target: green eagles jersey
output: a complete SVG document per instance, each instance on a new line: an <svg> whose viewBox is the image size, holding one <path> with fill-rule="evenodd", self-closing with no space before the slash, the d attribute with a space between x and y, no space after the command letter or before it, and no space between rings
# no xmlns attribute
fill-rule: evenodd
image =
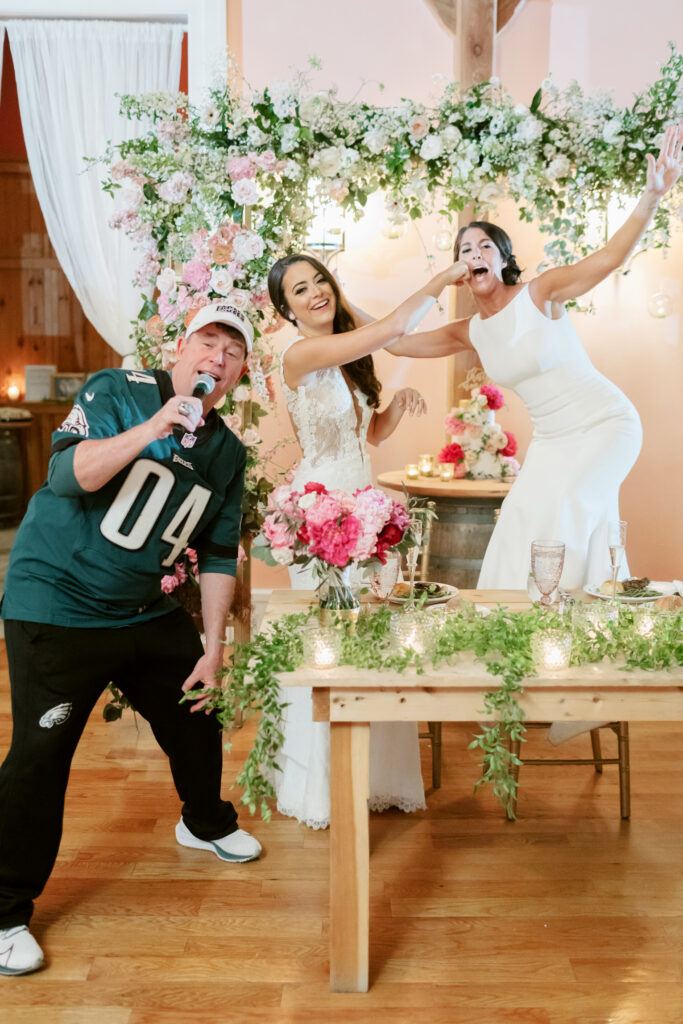
<svg viewBox="0 0 683 1024"><path fill-rule="evenodd" d="M80 440L110 438L150 419L174 393L167 372L106 370L91 377L78 394L74 406L54 435L48 480L32 498L12 549L1 611L2 617L76 627L124 626L166 613L178 605L160 590L161 576L174 573L174 565L188 545L197 549L199 571L235 574L240 530L245 448L212 410L191 447L183 447L173 435L152 443L96 493L83 491L73 475L73 455Z"/></svg>

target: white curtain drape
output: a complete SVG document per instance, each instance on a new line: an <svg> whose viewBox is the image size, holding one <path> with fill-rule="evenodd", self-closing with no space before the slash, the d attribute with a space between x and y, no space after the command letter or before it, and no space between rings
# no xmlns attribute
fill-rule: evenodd
<svg viewBox="0 0 683 1024"><path fill-rule="evenodd" d="M134 365L129 327L141 304L139 291L131 282L142 254L123 233L107 227L115 208L110 196L101 190L102 168L96 165L87 169L83 158L102 155L109 141L117 143L143 132L139 122L120 117L118 94L178 90L183 29L180 24L161 24L88 21L15 20L6 22L16 76L21 120L30 168L49 236L61 265L89 320L111 347L124 357L124 365Z"/></svg>

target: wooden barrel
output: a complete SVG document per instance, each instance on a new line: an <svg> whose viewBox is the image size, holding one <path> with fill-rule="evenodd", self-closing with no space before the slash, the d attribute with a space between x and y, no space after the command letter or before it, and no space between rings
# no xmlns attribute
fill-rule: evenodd
<svg viewBox="0 0 683 1024"><path fill-rule="evenodd" d="M500 506L501 498L443 498L434 496L438 519L432 523L429 550L429 562L428 575L430 580L450 584L462 589L476 588L483 558L494 527L494 513Z"/></svg>
<svg viewBox="0 0 683 1024"><path fill-rule="evenodd" d="M14 525L21 519L23 503L23 489L24 485L20 447L16 431L7 426L0 425L0 527L9 527Z"/></svg>

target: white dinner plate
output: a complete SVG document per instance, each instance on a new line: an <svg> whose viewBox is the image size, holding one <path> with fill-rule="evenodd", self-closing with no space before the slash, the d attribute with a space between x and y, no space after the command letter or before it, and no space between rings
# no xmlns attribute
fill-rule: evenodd
<svg viewBox="0 0 683 1024"><path fill-rule="evenodd" d="M433 597L428 597L424 603L425 606L429 606L444 603L458 595L459 591L457 587L441 583L437 583L443 592ZM389 598L389 602L393 604L404 604L409 600L408 596L404 597L396 596L392 594ZM419 593L416 600L419 600Z"/></svg>
<svg viewBox="0 0 683 1024"><path fill-rule="evenodd" d="M615 597L619 602L627 604L643 604L650 603L663 596L662 592L651 586L652 591L657 591L650 596L644 596L632 597L627 594L619 593ZM583 589L585 593L602 600L613 600L612 595L607 595L602 593L599 586L593 585L586 585Z"/></svg>

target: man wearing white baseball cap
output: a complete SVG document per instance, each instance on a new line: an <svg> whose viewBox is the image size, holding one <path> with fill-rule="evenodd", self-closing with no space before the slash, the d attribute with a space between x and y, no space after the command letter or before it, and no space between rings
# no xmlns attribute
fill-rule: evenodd
<svg viewBox="0 0 683 1024"><path fill-rule="evenodd" d="M234 590L246 452L213 408L240 379L254 336L246 316L230 303L220 302L200 308L178 345L178 359L172 371L103 370L88 380L54 437L47 481L31 500L11 554L2 605L10 673L14 729L11 749L0 769L0 975L21 975L40 968L44 953L28 929L34 903L51 873L59 848L65 794L71 760L92 709L110 681L149 722L168 760L183 810L174 835L181 846L208 851L228 862L252 861L262 852L258 840L238 827L235 806L221 798L222 735L201 691L212 688L223 663L225 623ZM204 647L190 617L159 585L190 545L197 553L205 637Z"/></svg>

